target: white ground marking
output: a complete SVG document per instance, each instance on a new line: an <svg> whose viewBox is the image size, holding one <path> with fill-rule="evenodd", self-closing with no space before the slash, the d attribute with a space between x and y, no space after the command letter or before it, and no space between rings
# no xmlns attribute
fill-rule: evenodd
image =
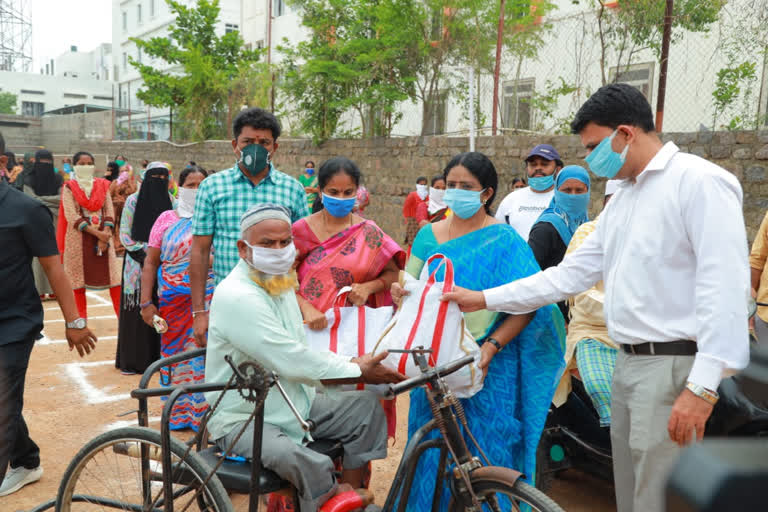
<svg viewBox="0 0 768 512"><path fill-rule="evenodd" d="M99 303L101 304L90 304L86 307L90 310L91 308L112 307L112 303L103 304ZM45 311L60 311L60 307L47 307L49 308L45 308Z"/></svg>
<svg viewBox="0 0 768 512"><path fill-rule="evenodd" d="M107 361L76 362L59 365L64 367L65 372L79 389L81 394L85 397L86 402L90 404L95 404L106 403L129 399L131 395L127 393L112 395L106 393L117 386L104 386L101 388L96 387L88 381L84 368L110 365L114 365L114 360L105 360Z"/></svg>
<svg viewBox="0 0 768 512"><path fill-rule="evenodd" d="M59 344L63 344L67 343L67 339L51 339L46 336L43 332L43 338L37 341L36 344L41 345ZM102 336L97 338L99 341L116 340L118 336Z"/></svg>
<svg viewBox="0 0 768 512"><path fill-rule="evenodd" d="M88 321L92 320L109 319L115 319L116 317L113 312L113 314L104 316L100 316L88 317ZM46 320L43 324L60 323L64 323L66 319L54 319L50 320Z"/></svg>
<svg viewBox="0 0 768 512"><path fill-rule="evenodd" d="M86 297L90 298L98 302L103 305L107 305L112 306L112 302L104 298L93 292L86 292Z"/></svg>

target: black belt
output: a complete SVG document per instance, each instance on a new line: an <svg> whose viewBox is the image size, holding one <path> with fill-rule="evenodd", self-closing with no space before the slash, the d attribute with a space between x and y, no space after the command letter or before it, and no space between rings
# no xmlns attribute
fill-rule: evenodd
<svg viewBox="0 0 768 512"><path fill-rule="evenodd" d="M697 342L690 340L677 340L668 342L649 342L637 344L621 344L622 348L627 354L642 355L695 355L697 352Z"/></svg>

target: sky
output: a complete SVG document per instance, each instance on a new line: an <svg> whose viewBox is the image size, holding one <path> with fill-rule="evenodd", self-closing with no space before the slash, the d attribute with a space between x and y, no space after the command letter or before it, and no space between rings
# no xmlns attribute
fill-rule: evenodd
<svg viewBox="0 0 768 512"><path fill-rule="evenodd" d="M31 72L38 73L48 60L52 59L69 50L71 45L76 45L79 51L88 52L104 42L112 43L112 22L111 18L112 0L30 0L33 31L33 66Z"/></svg>

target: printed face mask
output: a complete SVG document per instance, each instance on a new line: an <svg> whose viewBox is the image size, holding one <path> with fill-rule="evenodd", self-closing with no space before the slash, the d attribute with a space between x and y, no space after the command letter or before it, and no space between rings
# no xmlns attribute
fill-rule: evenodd
<svg viewBox="0 0 768 512"><path fill-rule="evenodd" d="M618 131L614 130L612 134L601 141L585 159L591 171L598 176L613 179L618 173L625 162L630 143L625 146L621 153L615 152L612 147L612 142Z"/></svg>

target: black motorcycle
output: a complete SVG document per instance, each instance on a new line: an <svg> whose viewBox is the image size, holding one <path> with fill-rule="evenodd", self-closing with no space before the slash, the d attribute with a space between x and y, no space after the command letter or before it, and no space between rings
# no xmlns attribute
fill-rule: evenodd
<svg viewBox="0 0 768 512"><path fill-rule="evenodd" d="M574 377L572 381L572 390L566 402L559 408L551 406L537 451L535 486L544 492L548 490L557 474L569 468L575 468L613 483L611 447L609 428L599 426L599 416L580 380ZM718 389L720 397L706 425L705 437L768 437L768 385L736 375L722 381ZM757 305L764 306L768 304L757 304L752 301L749 307L750 316L754 315ZM750 346L751 352L758 342L752 336Z"/></svg>

